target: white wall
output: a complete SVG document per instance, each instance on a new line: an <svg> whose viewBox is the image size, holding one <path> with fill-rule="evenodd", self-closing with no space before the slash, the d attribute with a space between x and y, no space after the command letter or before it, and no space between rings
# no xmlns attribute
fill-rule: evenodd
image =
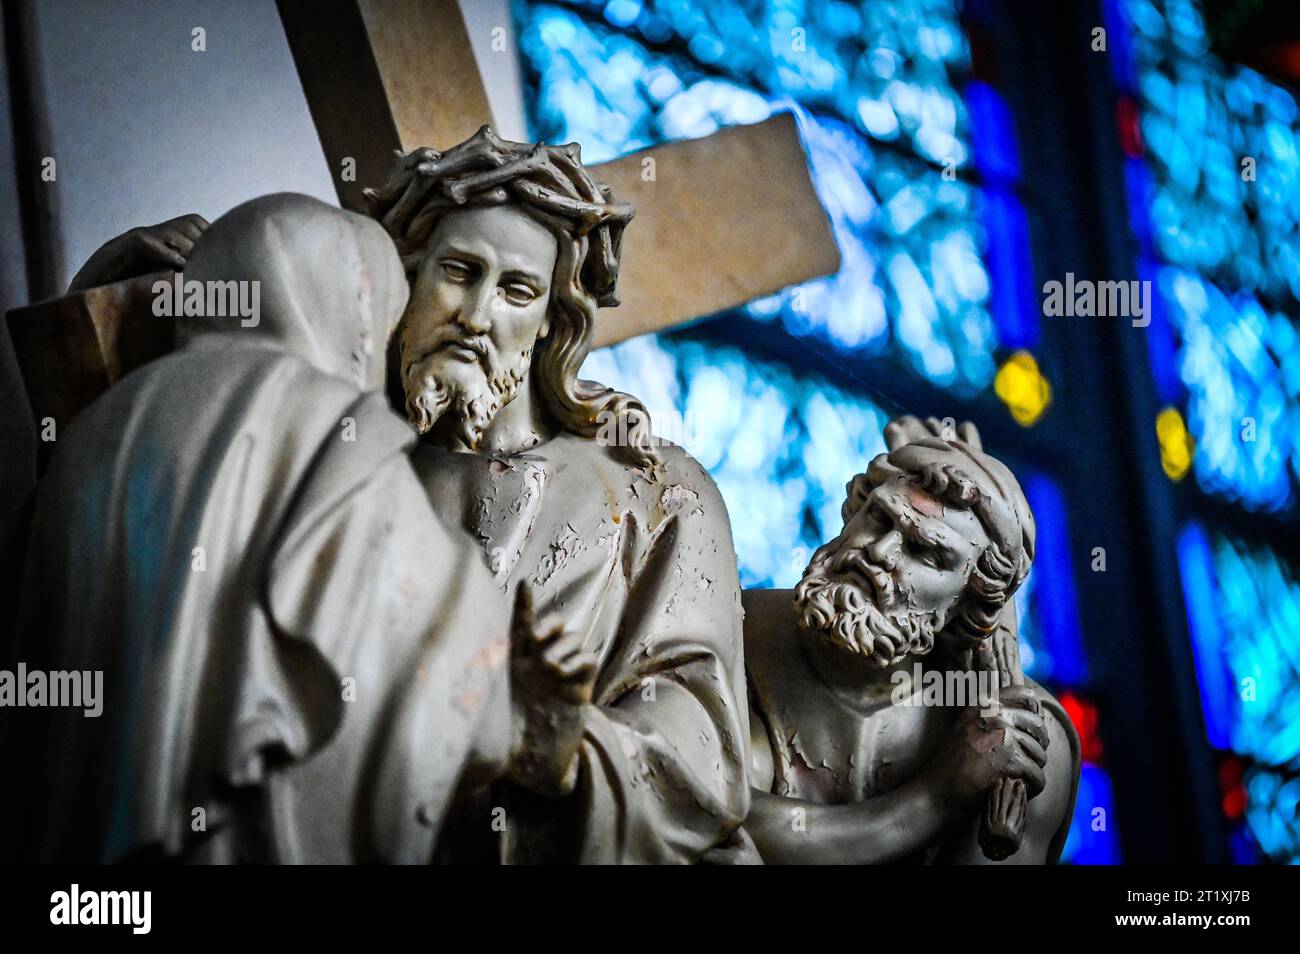
<svg viewBox="0 0 1300 954"><path fill-rule="evenodd" d="M37 9L42 84L53 136L52 153L57 162L58 205L64 241L65 282L102 242L128 228L195 211L211 220L248 198L274 191L299 191L334 203L335 194L273 0L139 0L129 3L106 3L87 0L44 0ZM526 137L521 86L508 0L460 0L499 133L509 139ZM193 51L191 30L205 28L207 52ZM506 53L491 50L493 29L506 30Z"/></svg>
<svg viewBox="0 0 1300 954"><path fill-rule="evenodd" d="M510 12L510 0L458 0L485 88L495 130L502 138L517 141L528 141L522 78L513 21ZM504 50L492 49L493 31L499 28L504 30Z"/></svg>
<svg viewBox="0 0 1300 954"><path fill-rule="evenodd" d="M273 0L150 0L128 3L98 3L85 0L46 0L37 9L42 84L53 140L51 152L57 162L58 205L64 242L65 283L101 242L131 227L195 211L211 220L244 200L272 191L299 191L333 202L334 192ZM191 50L193 28L206 29L206 53Z"/></svg>

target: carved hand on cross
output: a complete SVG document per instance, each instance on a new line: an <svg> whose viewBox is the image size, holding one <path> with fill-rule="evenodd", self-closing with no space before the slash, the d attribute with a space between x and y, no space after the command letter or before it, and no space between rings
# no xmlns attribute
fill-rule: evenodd
<svg viewBox="0 0 1300 954"><path fill-rule="evenodd" d="M194 246L209 226L208 220L192 212L155 225L134 228L114 238L97 250L78 272L70 284L69 293L76 292L159 271L183 269Z"/></svg>

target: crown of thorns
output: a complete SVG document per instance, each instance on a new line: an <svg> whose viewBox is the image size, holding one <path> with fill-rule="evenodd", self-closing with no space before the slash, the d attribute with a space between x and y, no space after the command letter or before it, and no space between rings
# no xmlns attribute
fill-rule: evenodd
<svg viewBox="0 0 1300 954"><path fill-rule="evenodd" d="M617 306L616 289L622 233L635 212L630 204L614 202L611 189L592 180L582 165L579 144L557 145L515 143L498 138L486 124L471 138L445 152L426 147L403 154L398 150L395 168L383 188L363 190L371 211L393 238L409 272L417 268L434 227L446 212L471 205L498 204L519 201L562 223L575 238L587 238L586 254L580 268L581 281L600 306Z"/></svg>

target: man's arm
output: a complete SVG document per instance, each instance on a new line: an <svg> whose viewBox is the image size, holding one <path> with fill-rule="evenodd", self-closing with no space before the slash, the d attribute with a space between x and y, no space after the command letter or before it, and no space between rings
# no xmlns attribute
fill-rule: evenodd
<svg viewBox="0 0 1300 954"><path fill-rule="evenodd" d="M948 821L948 809L937 793L933 772L918 776L894 791L860 804L828 805L771 794L775 776L772 748L765 719L750 705L751 750L749 775L753 786L751 808L744 827L765 862L776 864L883 864L902 859L938 836Z"/></svg>
<svg viewBox="0 0 1300 954"><path fill-rule="evenodd" d="M963 711L945 745L920 773L892 791L857 803L826 805L756 790L745 826L766 862L800 864L884 864L899 861L929 845L951 828L974 818L976 832L980 805L994 782L1003 775L1024 779L1032 799L1047 783L1043 770L1052 739L1047 725L1030 700L1035 690L1028 687L1004 688L998 713L986 717L974 708ZM760 750L750 765L761 767L763 747L771 760L770 740L755 733L751 742ZM1068 751L1069 745L1063 739L1059 747Z"/></svg>
<svg viewBox="0 0 1300 954"><path fill-rule="evenodd" d="M951 811L930 780L918 777L885 794L860 803L825 805L754 790L750 814L745 826L763 858L768 864L885 864L899 861L933 841L948 825Z"/></svg>
<svg viewBox="0 0 1300 954"><path fill-rule="evenodd" d="M183 270L197 242L210 224L199 214L188 214L151 226L134 228L112 239L97 250L72 279L69 289L71 293L159 271Z"/></svg>

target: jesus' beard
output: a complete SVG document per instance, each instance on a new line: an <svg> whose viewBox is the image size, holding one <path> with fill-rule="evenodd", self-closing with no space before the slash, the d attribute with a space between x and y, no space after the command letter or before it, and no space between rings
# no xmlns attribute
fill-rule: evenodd
<svg viewBox="0 0 1300 954"><path fill-rule="evenodd" d="M900 661L909 654L926 655L933 649L940 624L934 615L913 613L899 606L892 588L880 599L857 582L833 578L828 574L828 558L810 563L795 591L795 603L801 627L811 632L818 633L839 649L855 654L882 668L886 668Z"/></svg>
<svg viewBox="0 0 1300 954"><path fill-rule="evenodd" d="M403 380L408 417L420 434L426 434L447 415L455 437L469 449L476 449L498 412L515 398L531 364L531 349L521 353L517 363L506 365L485 335L470 340L479 360L473 364L447 357L444 346L452 341L462 343L459 338L437 343L418 360L404 369Z"/></svg>

